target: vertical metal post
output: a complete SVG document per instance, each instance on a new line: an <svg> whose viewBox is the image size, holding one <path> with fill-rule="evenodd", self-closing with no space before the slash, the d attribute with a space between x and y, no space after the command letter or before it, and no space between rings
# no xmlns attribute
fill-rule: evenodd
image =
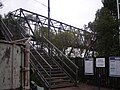
<svg viewBox="0 0 120 90"><path fill-rule="evenodd" d="M25 55L24 68L23 67L24 71L24 89L26 90L30 90L30 63L29 65L30 59L30 47L28 43L27 43L25 47Z"/></svg>
<svg viewBox="0 0 120 90"><path fill-rule="evenodd" d="M76 81L75 86L77 86L77 85L78 81L77 83L78 79L78 69L76 67Z"/></svg>
<svg viewBox="0 0 120 90"><path fill-rule="evenodd" d="M101 79L100 71L100 67L99 69L98 73L99 71L98 76L98 90L100 90L100 77Z"/></svg>
<svg viewBox="0 0 120 90"><path fill-rule="evenodd" d="M24 56L25 58L24 50L24 46L21 46L21 90L23 90L24 86L24 74L23 70L24 64L24 58L25 60Z"/></svg>
<svg viewBox="0 0 120 90"><path fill-rule="evenodd" d="M13 84L14 80L13 79L14 79L13 72L14 68L13 70L13 63L15 59L14 57L15 55L14 51L15 53L15 44L13 44L12 49L12 57L11 70L11 75L12 73L11 78L12 81L11 82L11 90L13 89Z"/></svg>
<svg viewBox="0 0 120 90"><path fill-rule="evenodd" d="M117 0L117 8L118 20L120 19L120 15L119 8L119 0Z"/></svg>
<svg viewBox="0 0 120 90"><path fill-rule="evenodd" d="M120 54L120 27L119 23L120 15L120 11L119 4L120 6L119 0L117 0L117 12L118 16L117 14L118 18L118 46L119 50L118 48L119 52L119 56Z"/></svg>
<svg viewBox="0 0 120 90"><path fill-rule="evenodd" d="M50 0L48 0L48 39L50 42ZM48 52L50 55L50 44L48 42Z"/></svg>
<svg viewBox="0 0 120 90"><path fill-rule="evenodd" d="M50 73L49 84L49 90L51 90L51 67L50 69Z"/></svg>

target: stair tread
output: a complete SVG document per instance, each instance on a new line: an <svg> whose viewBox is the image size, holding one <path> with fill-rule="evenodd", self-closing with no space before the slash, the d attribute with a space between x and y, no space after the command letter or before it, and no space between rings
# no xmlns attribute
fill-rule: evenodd
<svg viewBox="0 0 120 90"><path fill-rule="evenodd" d="M43 75L46 79L47 81L51 80L51 89L57 88L68 87L72 86L75 84L73 83L72 83L70 78L68 78L70 77L66 75L65 72L63 72L59 66L51 60L48 56L43 53L42 55L41 53L43 52L40 52L40 53L46 61L51 65L53 69L51 69L51 78L48 77L46 73L43 73L45 72L41 70L43 69L39 68L39 70ZM50 69L48 65L42 60L41 60L39 56L35 55L38 59L39 63L41 63L41 64L50 75Z"/></svg>
<svg viewBox="0 0 120 90"><path fill-rule="evenodd" d="M58 66L56 65L52 65L50 64L52 68L58 68ZM46 68L50 68L49 67L47 64L43 66Z"/></svg>
<svg viewBox="0 0 120 90"><path fill-rule="evenodd" d="M51 75L55 75L59 76L63 75L64 76L65 75L66 77L66 74L62 72L60 73L54 73Z"/></svg>
<svg viewBox="0 0 120 90"><path fill-rule="evenodd" d="M69 78L68 80L60 79L56 79L51 81L53 83L60 83L63 82L61 83L66 82L70 82Z"/></svg>
<svg viewBox="0 0 120 90"><path fill-rule="evenodd" d="M58 77L54 76L56 77L51 77L52 80L53 79L65 79L69 77L67 76L59 77L61 76ZM46 79L50 79L51 78L46 78Z"/></svg>
<svg viewBox="0 0 120 90"><path fill-rule="evenodd" d="M62 71L51 71L51 74L55 74L62 73ZM45 74L45 72L43 71L40 72L43 74ZM50 73L50 71L47 72Z"/></svg>

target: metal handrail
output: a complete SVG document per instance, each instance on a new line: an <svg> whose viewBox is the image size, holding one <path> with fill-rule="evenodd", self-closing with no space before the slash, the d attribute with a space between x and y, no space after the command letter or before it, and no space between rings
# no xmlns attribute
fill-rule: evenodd
<svg viewBox="0 0 120 90"><path fill-rule="evenodd" d="M36 49L32 46L31 42L29 42L32 47L36 52L44 61L49 67L51 69L53 69L51 65L42 57ZM25 30L18 22L17 23L19 26L20 27L24 30ZM24 38L26 37L22 34L22 35ZM12 18L11 16L12 20L16 21ZM29 36L30 36L30 35L29 34Z"/></svg>
<svg viewBox="0 0 120 90"><path fill-rule="evenodd" d="M53 69L51 65L42 57L36 49L32 46L30 42L29 42L32 47L37 53L44 61L49 67L51 69ZM9 29L8 29L6 25L2 19L0 19L7 29L12 37L13 37L13 36ZM17 21L17 24L21 27L23 27L19 25ZM27 39L25 37L25 36L23 38ZM23 28L22 28L22 29L26 30ZM12 20L14 20L13 18Z"/></svg>
<svg viewBox="0 0 120 90"><path fill-rule="evenodd" d="M64 68L63 69L62 66L54 59L56 58L52 57L53 62L56 63L59 68L62 68L63 71L71 78L71 80L75 81L75 79L73 79L73 78ZM67 65L67 67L71 72L72 70L72 72L74 75L77 74L79 73L77 71L76 73L64 62L63 62L66 67ZM62 60L58 55L54 55L57 56L60 61L62 62ZM49 57L49 55L45 49L44 52L48 55ZM49 48L47 44L44 45L48 48ZM54 52L53 51L53 53L54 53ZM76 75L76 76L77 76L78 75ZM76 79L77 81L77 78Z"/></svg>
<svg viewBox="0 0 120 90"><path fill-rule="evenodd" d="M50 74L47 73L48 76L51 77L51 69L53 69L52 66L42 57L39 52L34 48L34 46L33 47L31 42L28 42L29 44L48 66L50 70ZM19 25L19 29L22 28L23 30L26 30L21 25L19 25L19 23L17 22L16 23ZM48 87L48 85L50 84L50 82L48 83L48 81L44 78L46 83L47 82L47 87ZM20 33L24 39L25 38L25 35L23 33ZM41 74L41 73L37 67L36 68L37 69L39 74ZM45 74L47 71L44 68ZM12 18L13 21L16 21ZM4 23L7 28L6 24ZM12 38L13 36L11 36ZM40 63L38 63L40 65ZM20 31L21 32L21 30ZM43 77L41 79L43 78ZM30 35L29 35L30 36ZM43 76L43 75L42 75Z"/></svg>
<svg viewBox="0 0 120 90"><path fill-rule="evenodd" d="M75 68L79 69L79 67L75 64L65 55L54 45L44 36L42 37L51 45L59 52L72 64L76 67Z"/></svg>
<svg viewBox="0 0 120 90"><path fill-rule="evenodd" d="M5 35L5 39L10 39L8 40L12 41L12 40L6 31L6 27L7 27L2 19L0 19L0 20L2 24L1 25L4 31L2 32L8 36L6 37ZM8 28L7 29L8 31ZM8 37L9 38L7 38L7 37Z"/></svg>
<svg viewBox="0 0 120 90"><path fill-rule="evenodd" d="M73 80L74 80L72 76L63 68L63 69L62 70ZM52 56L52 60L56 63L57 63L58 67L61 67L62 69L62 67ZM75 74L75 73L74 72L74 74Z"/></svg>
<svg viewBox="0 0 120 90"><path fill-rule="evenodd" d="M44 71L49 77L50 77L50 76L43 66L40 64L36 58L32 53L31 51L30 53L35 60L38 64Z"/></svg>
<svg viewBox="0 0 120 90"><path fill-rule="evenodd" d="M77 65L76 65L66 56L55 46L46 38L43 36L43 37L48 43L49 44L56 50L59 52L61 53L59 54L62 54L73 66L74 64L75 70L74 72L73 69L69 66L66 64L67 63L63 61L58 55L55 55L55 52L53 52L55 56L58 56L57 57L69 70L76 76L75 79L72 78L70 74L69 74L65 72L67 74L68 74L68 77L69 75L71 79L75 81L75 86L77 84L78 76L78 69L79 69ZM47 46L47 48L51 48L49 47Z"/></svg>
<svg viewBox="0 0 120 90"><path fill-rule="evenodd" d="M51 65L41 56L43 55L39 55L41 54L31 45L31 42L29 42L32 47L36 52L42 59L49 67L51 69L53 69Z"/></svg>
<svg viewBox="0 0 120 90"><path fill-rule="evenodd" d="M76 65L66 56L55 46L46 38L43 36L44 39L49 43L59 52L68 60L71 64L75 66L75 68L79 69L80 68ZM38 51L36 52L39 53ZM46 60L45 61L47 64ZM49 66L51 67L50 64ZM41 54L39 54L39 55L40 55Z"/></svg>
<svg viewBox="0 0 120 90"><path fill-rule="evenodd" d="M40 71L39 73L38 67L37 69L36 65L35 66L33 62L30 58L30 62L31 64L35 70L36 71L37 70L37 74L41 75L39 76L43 78L40 78L45 82L47 82L45 84L48 88L49 83L48 82L41 73Z"/></svg>
<svg viewBox="0 0 120 90"><path fill-rule="evenodd" d="M71 71L73 71L71 72L75 74L75 72L64 62L63 62L66 67L67 65L67 68ZM57 55L54 56L57 56L60 61L64 61ZM49 48L46 44L45 46L48 48ZM54 55L54 52L53 53Z"/></svg>
<svg viewBox="0 0 120 90"><path fill-rule="evenodd" d="M2 19L0 19L3 24L9 33L11 37L13 37L12 33L10 31Z"/></svg>

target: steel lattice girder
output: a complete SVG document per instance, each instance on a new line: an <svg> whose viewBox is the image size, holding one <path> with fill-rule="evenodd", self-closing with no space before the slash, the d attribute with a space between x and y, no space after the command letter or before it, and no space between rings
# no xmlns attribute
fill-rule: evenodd
<svg viewBox="0 0 120 90"><path fill-rule="evenodd" d="M85 46L87 49L91 47L91 40L94 41L95 37L94 39L94 34L85 30L75 27L59 21L52 19L50 19L50 30L56 33L57 34L59 32L69 31L73 32L75 36L76 36L78 41L80 42L78 43L85 45ZM36 25L40 27L48 27L48 17L41 15L38 14L21 8L19 9L18 9L10 13L13 17L14 15L14 18L24 19L25 20L27 24L29 29L30 29L33 34L34 34L34 32L32 28L32 25ZM84 37L84 33L90 34L90 37L88 41L86 41L88 42L84 41L85 35ZM31 17L28 17L29 16Z"/></svg>

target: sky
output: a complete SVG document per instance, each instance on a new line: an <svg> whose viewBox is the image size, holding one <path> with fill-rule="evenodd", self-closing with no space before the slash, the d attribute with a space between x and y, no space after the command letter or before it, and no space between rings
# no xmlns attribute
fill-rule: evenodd
<svg viewBox="0 0 120 90"><path fill-rule="evenodd" d="M102 7L102 3L101 0L50 0L50 16L52 19L56 19L57 20L68 24L79 28L83 28L84 24L88 24L88 22L92 22L95 18L96 11ZM21 8L40 14L46 16L48 15L47 12L48 14L47 9L48 11L47 5L48 0L1 0L0 1L2 1L2 2L4 6L1 10L0 8L0 14L4 15L2 14L6 13L5 14L11 11L13 11L19 8Z"/></svg>

